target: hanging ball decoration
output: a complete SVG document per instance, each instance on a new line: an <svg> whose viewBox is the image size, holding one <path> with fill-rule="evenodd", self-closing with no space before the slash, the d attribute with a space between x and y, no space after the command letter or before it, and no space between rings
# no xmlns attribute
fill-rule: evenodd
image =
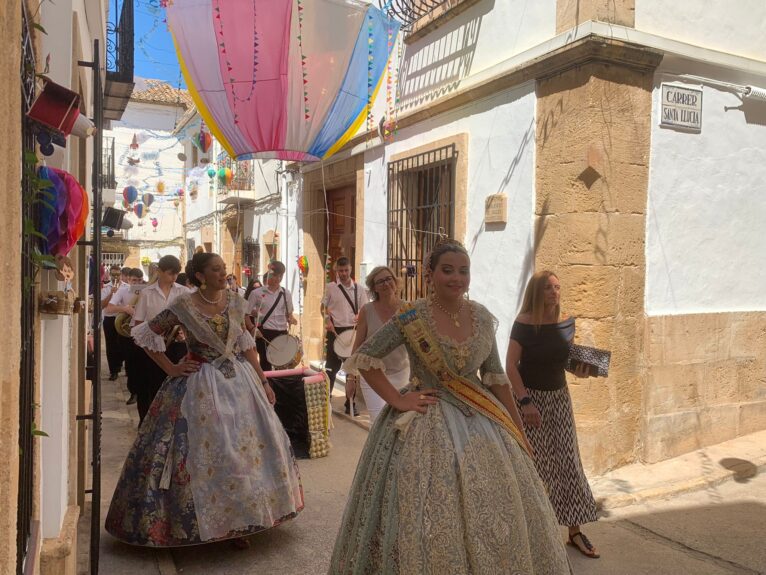
<svg viewBox="0 0 766 575"><path fill-rule="evenodd" d="M144 217L146 215L146 211L147 211L142 203L137 203L134 207L134 212L136 216L140 219ZM142 225L141 221L138 225Z"/></svg>
<svg viewBox="0 0 766 575"><path fill-rule="evenodd" d="M179 198L183 198L185 194L185 190L182 188L178 188L177 191L177 195Z"/></svg>
<svg viewBox="0 0 766 575"><path fill-rule="evenodd" d="M133 186L126 186L123 191L123 196L124 200L131 204L137 200L138 194L138 190Z"/></svg>
<svg viewBox="0 0 766 575"><path fill-rule="evenodd" d="M218 171L218 177L221 184L228 186L231 182L233 178L233 174L230 168L220 168Z"/></svg>
<svg viewBox="0 0 766 575"><path fill-rule="evenodd" d="M159 180L156 185L156 189L157 193L162 194L165 192L166 187L164 181L160 180Z"/></svg>
<svg viewBox="0 0 766 575"><path fill-rule="evenodd" d="M151 220L151 224L155 231L158 226L158 221L156 218L152 218Z"/></svg>
<svg viewBox="0 0 766 575"><path fill-rule="evenodd" d="M309 270L309 264L307 256L303 255L298 257L298 266L300 270L303 275L307 275Z"/></svg>
<svg viewBox="0 0 766 575"><path fill-rule="evenodd" d="M211 167L208 168L207 173L207 174L211 180L212 179L216 176L216 172L217 173L215 168L211 166Z"/></svg>
<svg viewBox="0 0 766 575"><path fill-rule="evenodd" d="M210 147L212 143L212 136L207 132L203 130L193 136L192 141L193 143L203 154L207 152Z"/></svg>
<svg viewBox="0 0 766 575"><path fill-rule="evenodd" d="M113 237L115 234L114 230L112 229L108 229L106 233L107 237Z"/></svg>
<svg viewBox="0 0 766 575"><path fill-rule="evenodd" d="M142 201L144 205L148 208L150 206L151 206L154 201L154 195L151 193L144 193L142 197Z"/></svg>
<svg viewBox="0 0 766 575"><path fill-rule="evenodd" d="M182 162L185 162L187 159L187 157L185 153L181 152L177 154L178 159Z"/></svg>
<svg viewBox="0 0 766 575"><path fill-rule="evenodd" d="M44 146L51 143L52 141L51 135L46 131L41 131L37 133L36 138L37 142L42 146Z"/></svg>
<svg viewBox="0 0 766 575"><path fill-rule="evenodd" d="M180 200L177 198L173 200L173 204L175 208L178 208L180 204Z"/></svg>

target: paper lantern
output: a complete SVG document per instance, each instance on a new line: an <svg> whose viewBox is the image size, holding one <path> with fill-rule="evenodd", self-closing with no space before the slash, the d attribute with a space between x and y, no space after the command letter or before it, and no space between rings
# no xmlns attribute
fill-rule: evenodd
<svg viewBox="0 0 766 575"><path fill-rule="evenodd" d="M368 3L332 0L260 0L240 1L196 0L168 2L167 21L176 42L178 58L197 108L205 119L206 125L230 157L240 160L256 158L296 161L316 161L333 155L357 133L371 113L371 105L380 86L400 28L400 23L389 19L381 10Z"/></svg>
<svg viewBox="0 0 766 575"><path fill-rule="evenodd" d="M159 180L156 185L156 190L158 194L162 194L164 193L166 188L165 183L161 180Z"/></svg>
<svg viewBox="0 0 766 575"><path fill-rule="evenodd" d="M145 207L142 203L137 203L134 207L134 212L136 216L140 219L144 217L145 216L147 211ZM138 225L142 225L140 221Z"/></svg>
<svg viewBox="0 0 766 575"><path fill-rule="evenodd" d="M56 255L65 255L69 253L84 232L89 209L88 197L85 191L74 176L63 170L43 166L38 169L38 178L51 181L51 186L46 190L50 197L46 202L40 202L38 209L39 231L46 239L42 241L41 250L44 254Z"/></svg>
<svg viewBox="0 0 766 575"><path fill-rule="evenodd" d="M151 221L152 226L154 231L156 232L157 230L158 225L158 221L156 218L152 218Z"/></svg>
<svg viewBox="0 0 766 575"><path fill-rule="evenodd" d="M204 154L208 151L212 143L212 138L211 134L201 129L200 132L194 135L192 139L193 144Z"/></svg>
<svg viewBox="0 0 766 575"><path fill-rule="evenodd" d="M307 275L309 270L309 264L307 256L303 255L298 257L298 266L300 270L303 275Z"/></svg>
<svg viewBox="0 0 766 575"><path fill-rule="evenodd" d="M215 168L211 166L207 171L207 174L211 180L212 179L216 176L216 170Z"/></svg>
<svg viewBox="0 0 766 575"><path fill-rule="evenodd" d="M185 194L185 190L182 188L178 188L177 192L177 196L180 198L183 198Z"/></svg>
<svg viewBox="0 0 766 575"><path fill-rule="evenodd" d="M124 188L123 193L123 197L125 201L129 204L135 202L138 197L138 191L135 187L131 185Z"/></svg>
<svg viewBox="0 0 766 575"><path fill-rule="evenodd" d="M150 193L144 193L142 197L142 201L145 206L147 207L151 206L154 201L154 195Z"/></svg>
<svg viewBox="0 0 766 575"><path fill-rule="evenodd" d="M228 186L231 182L233 178L233 174L230 168L220 168L218 171L218 177L221 184Z"/></svg>

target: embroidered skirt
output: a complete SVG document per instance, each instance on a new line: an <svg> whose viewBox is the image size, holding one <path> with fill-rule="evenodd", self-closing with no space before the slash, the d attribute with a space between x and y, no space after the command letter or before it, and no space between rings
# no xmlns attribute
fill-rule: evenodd
<svg viewBox="0 0 766 575"><path fill-rule="evenodd" d="M230 362L231 372L228 378L208 362L190 377L167 378L155 397L126 460L106 518L106 530L115 537L129 544L154 547L174 547L204 543L252 534L275 526L296 516L304 507L302 487L288 439L252 367L246 362L237 359Z"/></svg>
<svg viewBox="0 0 766 575"><path fill-rule="evenodd" d="M567 387L555 391L527 390L535 405L541 413L542 423L541 427L535 428L525 425L525 432L535 452L535 465L546 487L559 524L570 526L586 524L597 520L596 504L583 469L577 439L570 394Z"/></svg>

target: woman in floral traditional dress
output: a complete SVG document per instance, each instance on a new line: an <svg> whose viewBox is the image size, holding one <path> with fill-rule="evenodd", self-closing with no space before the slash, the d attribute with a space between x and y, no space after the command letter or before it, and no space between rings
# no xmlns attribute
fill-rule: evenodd
<svg viewBox="0 0 766 575"><path fill-rule="evenodd" d="M329 574L454 575L558 575L571 573L553 510L534 465L495 342L495 320L485 307L464 298L470 282L470 260L464 247L455 241L439 242L425 262L433 296L405 305L344 364L349 372L360 372L371 387L387 402L369 436L359 462L331 562ZM410 358L410 382L400 393L388 382L382 358L404 342Z"/></svg>
<svg viewBox="0 0 766 575"><path fill-rule="evenodd" d="M227 288L223 259L212 253L200 253L187 264L186 273L199 290L178 297L173 304L150 321L135 327L131 335L168 374L152 405L127 458L106 519L106 529L117 538L131 544L155 547L176 547L234 538L240 548L248 544L242 537L267 529L296 516L303 509L303 491L289 441L272 407L275 397L259 366L254 340L244 329L245 301ZM161 336L179 324L184 328L190 353L178 364L171 363L163 352L166 346Z"/></svg>

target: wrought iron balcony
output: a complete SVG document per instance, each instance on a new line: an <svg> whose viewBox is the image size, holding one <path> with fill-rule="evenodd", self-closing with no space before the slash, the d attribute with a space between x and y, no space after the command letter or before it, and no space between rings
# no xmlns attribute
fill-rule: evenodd
<svg viewBox="0 0 766 575"><path fill-rule="evenodd" d="M104 118L112 120L119 120L126 108L134 87L134 0L112 0L107 23L106 54L106 79L104 105Z"/></svg>
<svg viewBox="0 0 766 575"><path fill-rule="evenodd" d="M444 4L450 4L449 0L378 0L379 7L390 16L398 20L404 24L405 28L409 28L416 22Z"/></svg>
<svg viewBox="0 0 766 575"><path fill-rule="evenodd" d="M102 172L101 176L102 182L102 188L112 190L116 189L115 160L115 141L114 137L104 137L102 159Z"/></svg>

